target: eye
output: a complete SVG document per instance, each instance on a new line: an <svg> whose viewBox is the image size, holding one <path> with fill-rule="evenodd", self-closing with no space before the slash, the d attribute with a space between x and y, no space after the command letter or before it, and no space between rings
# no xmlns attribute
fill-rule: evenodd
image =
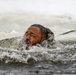
<svg viewBox="0 0 76 75"><path fill-rule="evenodd" d="M32 37L36 37L36 35L32 34L31 35Z"/></svg>
<svg viewBox="0 0 76 75"><path fill-rule="evenodd" d="M28 33L28 32L26 32L25 34L27 37Z"/></svg>

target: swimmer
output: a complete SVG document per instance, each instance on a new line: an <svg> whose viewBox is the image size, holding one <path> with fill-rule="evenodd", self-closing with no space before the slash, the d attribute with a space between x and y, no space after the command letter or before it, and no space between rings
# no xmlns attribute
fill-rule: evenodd
<svg viewBox="0 0 76 75"><path fill-rule="evenodd" d="M22 41L27 45L26 48L27 49L29 49L30 46L40 46L48 48L54 47L53 46L55 42L54 37L54 33L49 29L39 24L34 24L30 26L26 31L23 37Z"/></svg>
<svg viewBox="0 0 76 75"><path fill-rule="evenodd" d="M9 39L4 39L0 41L0 47L7 48L15 49L20 50L28 50L32 47L34 46L48 48L56 48L56 44L54 36L54 33L48 28L47 28L40 24L34 24L30 26L26 31L22 37L18 37L10 38L11 39L7 38Z"/></svg>

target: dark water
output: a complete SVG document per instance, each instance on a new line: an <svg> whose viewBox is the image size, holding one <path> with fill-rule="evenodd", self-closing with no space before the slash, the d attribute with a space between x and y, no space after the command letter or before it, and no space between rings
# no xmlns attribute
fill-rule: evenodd
<svg viewBox="0 0 76 75"><path fill-rule="evenodd" d="M41 74L46 75L48 75L53 74L51 75L60 74L76 74L76 65L74 66L71 65L76 63L75 62L67 64L69 63L66 64L63 64L59 62L56 62L58 63L43 61L45 62L38 62L34 64L30 65L28 65L20 63L10 63L6 64L2 62L1 64L0 62L0 75L43 75Z"/></svg>
<svg viewBox="0 0 76 75"><path fill-rule="evenodd" d="M12 52L8 52L7 54L7 51L3 52L1 50L0 55L0 75L68 75L66 74L75 75L76 73L76 42L73 41L67 42L64 41L60 43L63 45L63 46L57 49L53 50L46 51L37 53L38 52L32 52L31 54L31 52L27 54L28 53L22 53L24 54L19 53L18 55L18 51L15 55L14 54L12 59L11 57L13 53ZM23 59L21 58L20 58L21 56L27 60L27 63L20 59ZM27 59L28 58L27 57L29 54L31 57ZM19 58L14 58L14 56L17 57ZM5 56L5 53L7 57L3 57ZM10 56L7 55L11 54L10 55ZM14 59L13 60L13 61L10 60ZM9 61L7 62L6 62L7 60ZM9 60L7 59L9 58Z"/></svg>

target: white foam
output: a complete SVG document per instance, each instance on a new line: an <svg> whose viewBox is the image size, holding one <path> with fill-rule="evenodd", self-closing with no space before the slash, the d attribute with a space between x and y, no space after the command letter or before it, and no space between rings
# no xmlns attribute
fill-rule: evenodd
<svg viewBox="0 0 76 75"><path fill-rule="evenodd" d="M19 33L17 31L13 30L9 33L11 34L15 34L19 35Z"/></svg>
<svg viewBox="0 0 76 75"><path fill-rule="evenodd" d="M19 32L13 31L9 33L4 32L0 32L0 40L8 38L17 37L22 35L18 33Z"/></svg>

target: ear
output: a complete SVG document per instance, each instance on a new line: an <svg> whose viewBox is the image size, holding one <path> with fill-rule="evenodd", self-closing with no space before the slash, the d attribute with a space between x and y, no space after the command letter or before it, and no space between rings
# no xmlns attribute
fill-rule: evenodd
<svg viewBox="0 0 76 75"><path fill-rule="evenodd" d="M46 39L44 35L43 35L41 39L41 41L47 40Z"/></svg>

